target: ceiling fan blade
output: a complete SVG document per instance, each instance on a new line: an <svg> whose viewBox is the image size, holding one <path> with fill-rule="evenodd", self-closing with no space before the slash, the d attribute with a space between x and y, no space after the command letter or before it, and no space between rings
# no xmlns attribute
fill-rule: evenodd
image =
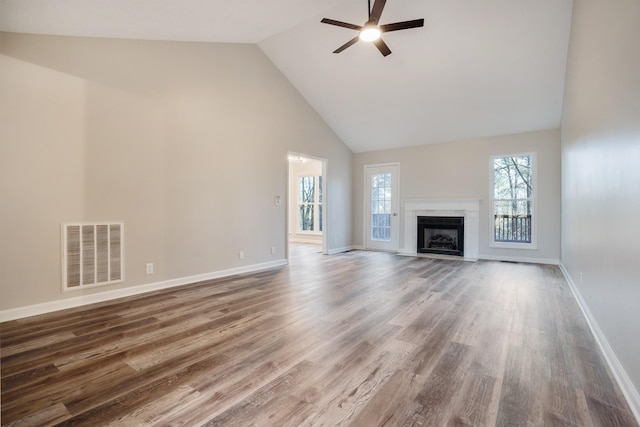
<svg viewBox="0 0 640 427"><path fill-rule="evenodd" d="M371 11L369 18L369 20L374 22L376 23L378 22L380 18L386 2L386 0L375 0L375 2Z"/></svg>
<svg viewBox="0 0 640 427"><path fill-rule="evenodd" d="M388 46L386 44L382 39L381 37L373 42L381 53L385 57L392 53Z"/></svg>
<svg viewBox="0 0 640 427"><path fill-rule="evenodd" d="M359 40L359 35L358 35L334 51L332 52L338 54L354 44Z"/></svg>
<svg viewBox="0 0 640 427"><path fill-rule="evenodd" d="M387 32L407 29L420 27L424 27L424 19L418 19L382 25L379 26L381 32Z"/></svg>
<svg viewBox="0 0 640 427"><path fill-rule="evenodd" d="M358 31L362 30L362 26L360 26L335 20L324 18L320 21L323 23L337 26L352 29Z"/></svg>

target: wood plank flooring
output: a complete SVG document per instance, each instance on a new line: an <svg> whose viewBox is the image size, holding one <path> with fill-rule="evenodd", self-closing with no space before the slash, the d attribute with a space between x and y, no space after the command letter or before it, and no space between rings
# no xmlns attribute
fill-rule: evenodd
<svg viewBox="0 0 640 427"><path fill-rule="evenodd" d="M2 425L23 426L58 425L316 426L638 426L608 368L558 267L483 261L475 263L437 259L402 257L386 253L358 251L323 257L315 245L292 245L291 263L288 267L197 284L1 324Z"/></svg>

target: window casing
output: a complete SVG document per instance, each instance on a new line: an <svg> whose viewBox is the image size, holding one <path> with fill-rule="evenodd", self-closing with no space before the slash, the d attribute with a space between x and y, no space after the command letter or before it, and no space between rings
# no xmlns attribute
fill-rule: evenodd
<svg viewBox="0 0 640 427"><path fill-rule="evenodd" d="M530 249L536 249L536 171L535 167L536 159L533 153L496 156L492 157L490 162L491 178L491 212L490 216L491 226L491 247Z"/></svg>
<svg viewBox="0 0 640 427"><path fill-rule="evenodd" d="M307 233L320 234L322 230L323 200L323 187L322 176L301 176L298 180L298 232Z"/></svg>

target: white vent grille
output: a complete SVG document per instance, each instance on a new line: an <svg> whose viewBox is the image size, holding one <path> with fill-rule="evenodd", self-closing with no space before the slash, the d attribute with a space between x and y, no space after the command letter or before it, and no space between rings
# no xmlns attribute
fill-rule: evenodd
<svg viewBox="0 0 640 427"><path fill-rule="evenodd" d="M116 223L68 223L62 224L63 255L62 259L63 281L63 290L70 290L120 282L124 281L124 225L121 221Z"/></svg>

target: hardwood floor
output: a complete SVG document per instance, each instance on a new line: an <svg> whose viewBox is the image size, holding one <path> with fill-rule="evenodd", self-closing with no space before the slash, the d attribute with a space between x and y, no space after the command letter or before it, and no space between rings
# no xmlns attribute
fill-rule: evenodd
<svg viewBox="0 0 640 427"><path fill-rule="evenodd" d="M606 366L575 301L558 267L483 261L477 263L397 256L386 253L357 251L331 256L321 255L317 246L293 245L288 267L187 286L1 324L2 384L2 425L75 425L338 426L638 426Z"/></svg>

